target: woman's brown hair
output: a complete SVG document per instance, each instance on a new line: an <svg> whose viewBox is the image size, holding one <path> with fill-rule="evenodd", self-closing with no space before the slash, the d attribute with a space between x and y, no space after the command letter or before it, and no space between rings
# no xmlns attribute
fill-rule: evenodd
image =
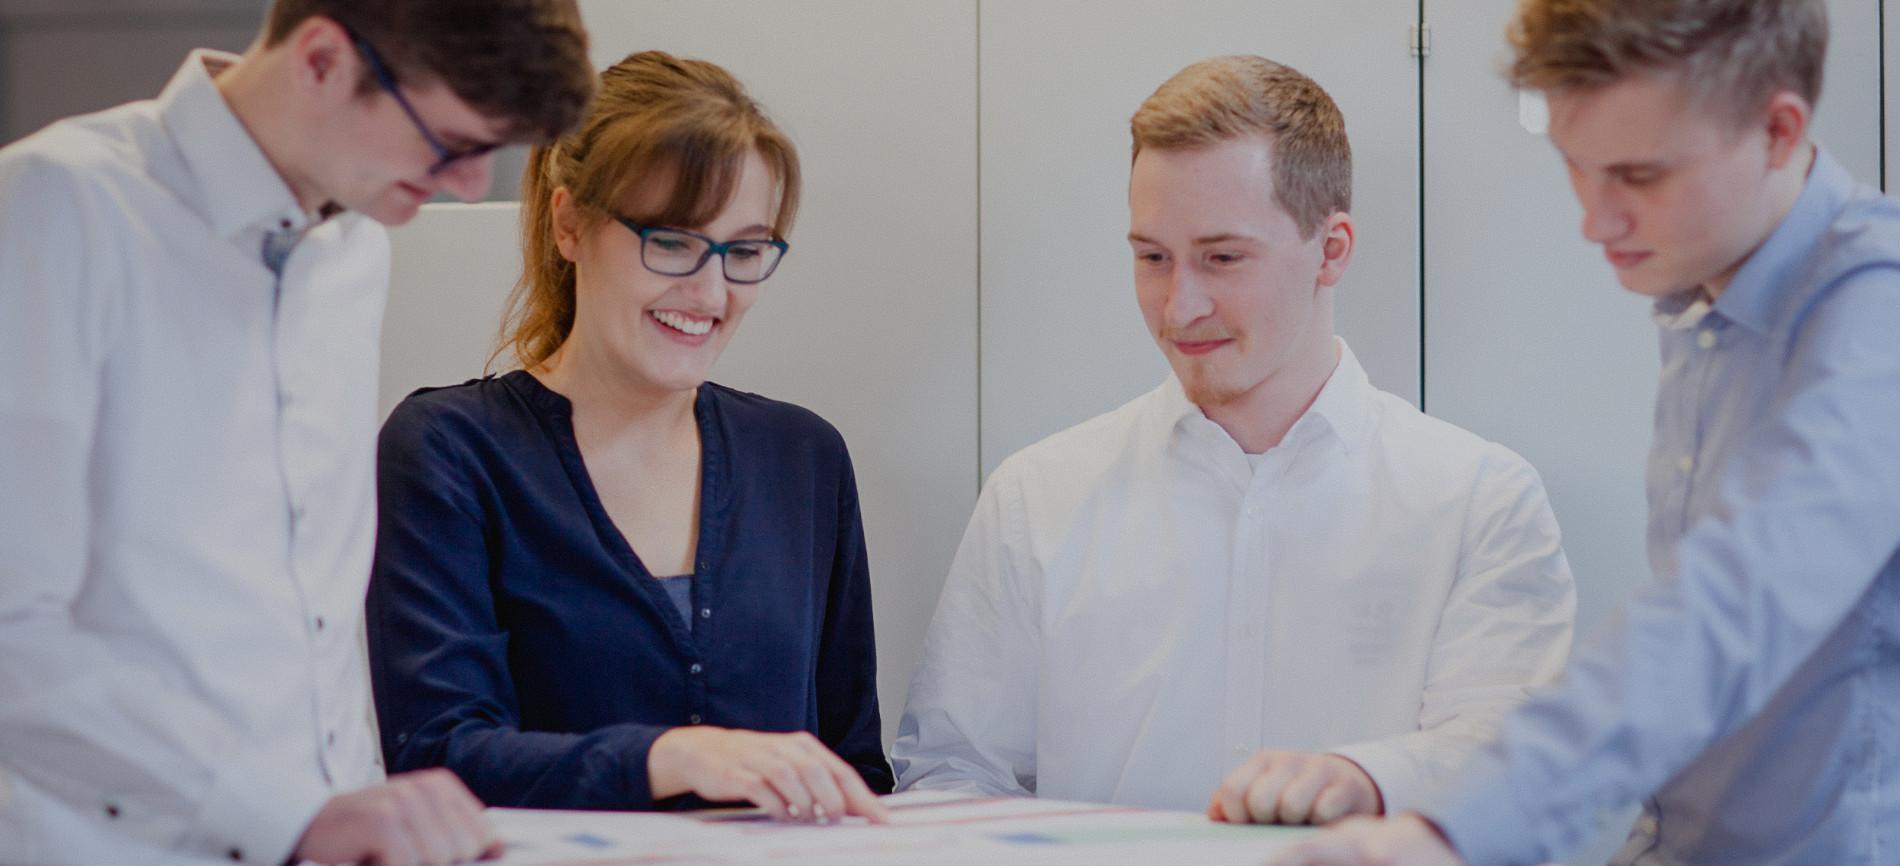
<svg viewBox="0 0 1900 866"><path fill-rule="evenodd" d="M511 350L517 364L528 370L541 364L560 347L572 331L576 305L576 271L556 245L552 194L564 186L588 228L620 215L644 224L692 228L711 222L732 198L746 156L756 151L776 176L778 199L772 232L781 240L788 235L799 202L800 170L794 146L731 74L715 64L650 50L631 55L601 73L598 89L579 128L532 151L522 186L523 272L510 297L495 358ZM625 201L643 182L671 182L670 192L651 213L622 213Z"/></svg>

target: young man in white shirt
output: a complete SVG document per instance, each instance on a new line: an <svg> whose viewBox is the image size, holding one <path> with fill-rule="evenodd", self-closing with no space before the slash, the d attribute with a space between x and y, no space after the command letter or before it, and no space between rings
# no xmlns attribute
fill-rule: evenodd
<svg viewBox="0 0 1900 866"><path fill-rule="evenodd" d="M1306 823L1407 808L1562 664L1571 638L1574 594L1557 527L1536 472L1514 453L1440 421L1375 388L1333 328L1333 293L1353 255L1349 148L1337 106L1310 78L1260 57L1221 57L1189 66L1154 93L1132 119L1135 149L1129 193L1137 304L1175 374L1152 393L1012 455L987 481L942 593L893 754L900 785L1207 810L1217 819Z"/></svg>
<svg viewBox="0 0 1900 866"><path fill-rule="evenodd" d="M381 224L405 223L438 190L473 200L488 188L496 144L551 138L578 118L593 85L583 31L571 0L280 0L244 57L194 51L158 98L60 122L0 151L0 307L0 487L0 863L147 863L211 859L253 863L447 863L496 849L475 799L447 772L384 779L371 724L359 626L372 546L377 357L390 251Z"/></svg>

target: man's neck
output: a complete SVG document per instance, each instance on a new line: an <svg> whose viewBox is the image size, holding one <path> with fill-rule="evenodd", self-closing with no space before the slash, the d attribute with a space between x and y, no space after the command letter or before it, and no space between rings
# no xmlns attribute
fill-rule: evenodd
<svg viewBox="0 0 1900 866"><path fill-rule="evenodd" d="M1786 219L1796 205L1818 159L1818 150L1812 142L1805 142L1802 146L1806 155L1793 158L1769 180L1769 190L1765 193L1770 205L1765 211L1765 224L1761 226L1756 243L1750 247L1748 253L1723 272L1700 287L1700 295L1710 303L1714 303L1732 282L1737 273Z"/></svg>
<svg viewBox="0 0 1900 866"><path fill-rule="evenodd" d="M1288 366L1244 393L1218 404L1201 405L1200 409L1207 418L1217 424L1248 454L1260 454L1277 447L1291 428L1311 407L1339 364L1342 353L1338 339L1334 337L1327 341L1325 350L1310 354L1310 360Z"/></svg>
<svg viewBox="0 0 1900 866"><path fill-rule="evenodd" d="M321 218L328 200L317 188L308 173L300 170L298 155L304 151L302 144L309 138L296 130L295 107L281 95L282 88L274 82L270 63L254 49L237 62L229 64L207 64L215 85L236 118L296 198L301 209L315 219Z"/></svg>

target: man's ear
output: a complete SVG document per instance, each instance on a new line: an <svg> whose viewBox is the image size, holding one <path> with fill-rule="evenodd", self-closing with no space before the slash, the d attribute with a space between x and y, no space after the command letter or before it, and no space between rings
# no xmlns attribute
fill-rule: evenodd
<svg viewBox="0 0 1900 866"><path fill-rule="evenodd" d="M1329 215L1317 230L1322 240L1321 247L1322 257L1318 277L1318 285L1322 287L1333 287L1342 279L1350 263L1354 247L1354 225L1349 214L1342 211Z"/></svg>
<svg viewBox="0 0 1900 866"><path fill-rule="evenodd" d="M297 25L280 46L289 56L293 77L307 92L321 94L328 101L334 101L335 97L354 98L359 85L367 71L356 51L353 41L347 30L334 20L323 16L312 16Z"/></svg>
<svg viewBox="0 0 1900 866"><path fill-rule="evenodd" d="M1783 90L1775 94L1769 101L1762 121L1768 136L1768 157L1770 169L1779 169L1801 153L1800 146L1806 143L1813 109L1804 98L1790 91Z"/></svg>

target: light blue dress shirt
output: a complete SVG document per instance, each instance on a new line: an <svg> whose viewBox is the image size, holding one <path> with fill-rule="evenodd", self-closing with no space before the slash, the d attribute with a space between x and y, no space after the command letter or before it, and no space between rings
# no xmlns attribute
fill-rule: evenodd
<svg viewBox="0 0 1900 866"><path fill-rule="evenodd" d="M1515 715L1430 815L1472 865L1543 861L1578 845L1606 811L1642 799L1645 812L1616 863L1661 866L1673 864L1848 866L1900 863L1900 483L1900 204L1856 183L1823 152L1794 208L1712 305L1680 297L1660 301L1662 372L1648 472L1648 553L1656 575L1575 655L1562 683Z"/></svg>

